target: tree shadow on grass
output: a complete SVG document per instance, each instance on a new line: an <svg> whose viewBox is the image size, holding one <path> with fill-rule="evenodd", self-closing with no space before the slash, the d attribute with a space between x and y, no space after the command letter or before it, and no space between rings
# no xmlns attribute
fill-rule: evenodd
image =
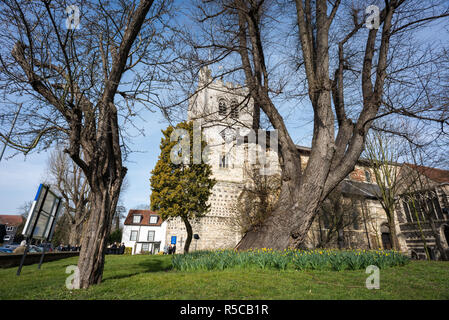
<svg viewBox="0 0 449 320"><path fill-rule="evenodd" d="M134 265L139 270L135 271L126 272L126 270L121 274L117 274L110 276L104 277L103 281L128 278L137 275L147 273L160 272L165 271L169 271L173 269L171 262L164 261L157 259L152 259L150 258L138 263Z"/></svg>

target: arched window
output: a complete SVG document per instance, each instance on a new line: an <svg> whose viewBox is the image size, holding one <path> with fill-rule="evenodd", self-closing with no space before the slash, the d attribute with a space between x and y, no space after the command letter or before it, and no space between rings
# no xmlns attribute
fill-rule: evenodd
<svg viewBox="0 0 449 320"><path fill-rule="evenodd" d="M371 174L369 170L365 170L365 176L366 182L371 183L372 183L372 179Z"/></svg>
<svg viewBox="0 0 449 320"><path fill-rule="evenodd" d="M383 223L380 229L381 233L381 238L384 250L389 250L392 248L392 244L390 238L390 232L389 227L387 223Z"/></svg>
<svg viewBox="0 0 449 320"><path fill-rule="evenodd" d="M239 111L238 108L239 106L237 102L235 101L234 100L231 104L231 109L230 114L231 118L236 119L238 119L239 115Z"/></svg>
<svg viewBox="0 0 449 320"><path fill-rule="evenodd" d="M227 114L227 110L226 101L224 99L220 99L219 102L219 115L225 115Z"/></svg>
<svg viewBox="0 0 449 320"><path fill-rule="evenodd" d="M229 165L228 158L227 154L223 153L222 153L219 159L219 167L222 168L228 168Z"/></svg>

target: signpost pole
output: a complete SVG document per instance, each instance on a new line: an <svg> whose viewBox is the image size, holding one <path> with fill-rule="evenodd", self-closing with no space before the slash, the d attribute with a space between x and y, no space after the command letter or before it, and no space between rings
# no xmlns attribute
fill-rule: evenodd
<svg viewBox="0 0 449 320"><path fill-rule="evenodd" d="M47 242L43 242L43 249L42 253L38 267L38 269L40 269L43 261L44 260L45 250Z"/></svg>
<svg viewBox="0 0 449 320"><path fill-rule="evenodd" d="M27 244L24 253L22 257L21 262L17 271L17 276L19 276L21 272L22 267L29 248L29 245L33 236L35 228L37 224L39 217L39 215L44 205L45 199L47 195L49 188L47 188L49 187L45 188L45 193L40 207L38 213L39 213L36 217L36 219L30 234L31 235L27 236Z"/></svg>
<svg viewBox="0 0 449 320"><path fill-rule="evenodd" d="M24 252L18 269L16 275L19 276L21 272L22 267L24 263L25 259L29 249L29 237L27 237L26 242L27 242L26 247Z"/></svg>

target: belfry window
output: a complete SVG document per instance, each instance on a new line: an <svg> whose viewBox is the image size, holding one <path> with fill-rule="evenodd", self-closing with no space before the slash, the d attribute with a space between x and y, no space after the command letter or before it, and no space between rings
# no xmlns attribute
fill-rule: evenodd
<svg viewBox="0 0 449 320"><path fill-rule="evenodd" d="M219 159L219 167L222 168L228 168L228 158L226 154L222 154Z"/></svg>
<svg viewBox="0 0 449 320"><path fill-rule="evenodd" d="M235 101L234 100L231 104L231 109L230 114L231 118L236 119L238 119L239 116L238 103Z"/></svg>
<svg viewBox="0 0 449 320"><path fill-rule="evenodd" d="M218 109L219 115L225 115L227 114L227 110L226 101L224 99L220 99L219 102L219 111Z"/></svg>
<svg viewBox="0 0 449 320"><path fill-rule="evenodd" d="M366 170L365 171L365 176L366 182L371 183L372 183L372 179L370 171Z"/></svg>

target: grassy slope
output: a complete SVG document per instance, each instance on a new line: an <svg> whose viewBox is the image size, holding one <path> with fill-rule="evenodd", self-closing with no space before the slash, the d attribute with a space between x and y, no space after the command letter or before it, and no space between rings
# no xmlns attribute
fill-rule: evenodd
<svg viewBox="0 0 449 320"><path fill-rule="evenodd" d="M414 261L404 267L389 268L380 271L380 290L369 290L365 288L365 280L368 275L363 270L338 272L324 271L311 271L305 272L292 270L280 271L255 269L251 270L238 269L221 271L179 272L171 270L170 256L107 256L103 283L86 290L69 290L64 287L67 275L65 271L67 266L76 264L76 257L43 264L42 269L37 271L37 265L24 266L20 276L15 276L17 268L0 269L0 299L449 299L449 262L436 262Z"/></svg>

